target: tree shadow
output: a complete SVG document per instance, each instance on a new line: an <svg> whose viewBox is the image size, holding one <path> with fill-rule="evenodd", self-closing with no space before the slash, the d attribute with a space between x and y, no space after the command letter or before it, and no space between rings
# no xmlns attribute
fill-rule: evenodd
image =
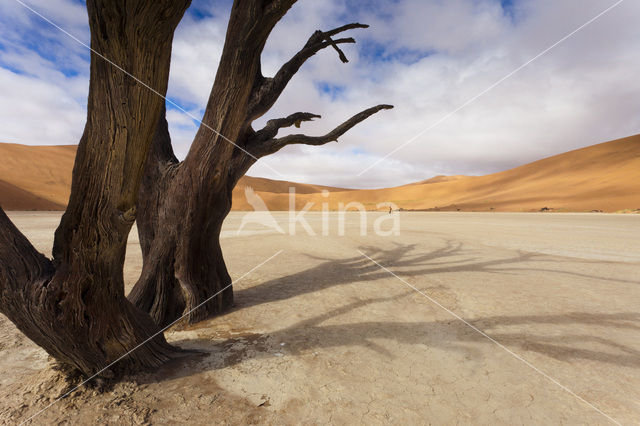
<svg viewBox="0 0 640 426"><path fill-rule="evenodd" d="M279 342L286 342L286 357L307 354L315 349L348 346L374 351L384 357L391 359L397 356L379 341L389 341L399 344L421 345L459 352L479 358L486 352L481 345L495 345L491 341L458 319L437 320L417 322L395 321L366 321L344 324L335 324L335 318L372 304L398 301L417 294L406 287L401 293L388 296L365 298L347 303L338 299L334 309L277 331L263 334L248 332L233 335L212 331L209 338L207 329L215 330L212 319L186 329L198 330L199 338L171 342L183 347L203 352L204 358L193 361L189 368L178 367L162 377L171 378L232 366L250 359L274 357L280 351ZM640 313L612 313L569 312L560 314L542 315L491 316L464 319L502 344L522 354L533 352L564 362L586 360L632 368L640 368L640 351L631 346L619 343L606 330L623 330L640 333ZM396 245L390 249L363 246L360 250L403 277L411 277L440 272L454 272L467 271L508 274L547 270L533 268L530 262L545 261L559 262L557 258L533 253L521 252L511 257L482 261L464 253L462 245L448 241L442 248L426 253L414 253L416 245ZM237 310L266 303L281 301L336 286L357 282L361 285L369 285L371 281L391 278L390 274L369 260L359 255L344 259L333 260L307 256L323 262L306 270L236 291ZM545 325L551 325L553 333L531 331ZM601 337L585 331L596 326ZM428 294L441 288L433 287L424 290ZM579 277L583 275L569 271L561 271ZM439 308L424 299L425 304Z"/></svg>
<svg viewBox="0 0 640 426"><path fill-rule="evenodd" d="M187 368L183 365L176 365L161 376L152 377L152 381L172 379L197 374L201 372L231 367L251 359L272 359L276 356L307 356L315 350L336 347L355 347L375 352L390 361L398 356L388 346L404 344L417 345L465 354L468 359L481 360L487 353L486 346L496 344L453 316L449 319L417 322L366 321L346 324L322 324L350 311L372 304L394 301L415 294L411 291L395 296L364 299L348 304L274 332L266 333L245 333L231 337L210 339L204 338L177 341L172 343L202 352L202 358L192 360ZM562 362L591 361L630 368L640 368L640 350L617 342L612 339L579 332L539 334L520 329L511 332L503 330L519 325L527 327L545 324L580 328L596 326L613 330L628 330L640 332L640 313L595 314L583 312L571 312L560 315L539 315L493 316L465 320L501 344L527 358L527 352L534 352ZM279 342L287 342L285 347L280 347Z"/></svg>
<svg viewBox="0 0 640 426"><path fill-rule="evenodd" d="M509 274L514 275L533 272L546 272L591 279L598 279L623 283L639 284L637 281L600 277L573 271L548 269L541 266L534 268L522 264L529 262L547 262L562 263L555 257L538 253L519 251L514 256L488 260L482 260L470 254L466 254L462 243L457 243L447 240L442 247L426 253L414 253L417 248L416 244L405 245L394 243L395 247L388 249L372 246L361 246L359 250L373 258L382 265L405 277L411 277L434 274L466 272L479 272L495 274ZM321 291L331 287L358 282L369 283L376 280L389 278L390 274L368 259L357 253L353 257L338 259L329 259L306 254L308 258L323 262L298 273L274 279L251 287L235 289L235 310L272 302L281 301L307 293ZM603 263L584 260L579 263Z"/></svg>

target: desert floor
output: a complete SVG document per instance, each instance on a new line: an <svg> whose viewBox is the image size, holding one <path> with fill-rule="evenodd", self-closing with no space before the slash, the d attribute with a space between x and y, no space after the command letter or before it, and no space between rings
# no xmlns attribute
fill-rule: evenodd
<svg viewBox="0 0 640 426"><path fill-rule="evenodd" d="M289 424L458 424L640 424L640 215L465 213L399 213L400 235L382 236L373 233L373 222L384 214L368 213L367 235L360 236L360 215L348 213L344 236L340 236L337 214L332 213L327 225L318 212L305 215L317 235L311 236L298 224L296 234L290 236L287 213L274 214L286 234L250 222L238 233L244 212L233 212L226 222L222 244L235 285L236 307L229 313L182 330L169 330L166 337L175 344L204 352L172 363L155 374L141 374L101 391L83 387L32 419L34 424L157 424L266 423ZM0 317L0 423L21 423L51 403L66 390L44 352L21 335L4 317ZM59 213L10 213L11 217L39 249L49 254ZM142 267L135 231L130 241L125 274L130 287ZM387 230L392 220L388 214L382 227Z"/></svg>

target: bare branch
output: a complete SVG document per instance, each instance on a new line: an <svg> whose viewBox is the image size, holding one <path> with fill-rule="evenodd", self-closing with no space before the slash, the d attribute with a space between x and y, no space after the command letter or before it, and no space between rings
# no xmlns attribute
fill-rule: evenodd
<svg viewBox="0 0 640 426"><path fill-rule="evenodd" d="M354 29L364 29L369 28L369 25L365 24L355 23L350 23L326 32L324 32L324 36L332 37L339 33L349 30Z"/></svg>
<svg viewBox="0 0 640 426"><path fill-rule="evenodd" d="M256 132L252 138L254 142L262 141L266 141L275 137L280 129L293 126L299 128L301 123L304 121L313 121L314 118L321 118L321 116L316 114L305 112L298 112L293 114L292 114L285 118L282 118L269 120L264 128Z"/></svg>
<svg viewBox="0 0 640 426"><path fill-rule="evenodd" d="M267 140L255 137L248 141L247 146L249 152L259 158L276 152L285 146L293 144L320 145L335 141L356 125L379 111L394 108L390 105L382 104L363 111L357 114L338 126L330 132L322 136L310 136L302 134L294 134L285 136L281 138L274 138ZM272 122L277 135L277 129L290 126L303 121L308 121L319 116L307 113L296 113L286 118L270 121L265 128ZM303 115L307 114L311 117L306 120L298 120ZM256 137L261 131L256 133Z"/></svg>
<svg viewBox="0 0 640 426"><path fill-rule="evenodd" d="M338 47L338 42L341 40L335 41L333 41L330 37L326 36L326 42L334 48L338 54L340 59L343 63L349 63L348 59L342 50ZM346 40L343 42L347 43L345 42L355 43L355 41L352 37L347 39L340 39L342 40Z"/></svg>
<svg viewBox="0 0 640 426"><path fill-rule="evenodd" d="M249 111L247 117L249 122L261 116L268 111L279 97L291 79L305 62L319 51L327 47L332 46L338 53L340 60L344 63L349 62L343 51L337 46L340 44L351 43L355 43L354 38L342 38L334 40L331 38L340 33L351 29L362 28L368 28L368 25L357 23L351 23L335 29L325 32L319 30L314 32L302 49L295 54L290 60L281 67L274 77L270 78L259 77L257 83L254 87L249 104Z"/></svg>
<svg viewBox="0 0 640 426"><path fill-rule="evenodd" d="M342 40L352 40L351 43L356 43L352 38L348 39L342 39L334 41L330 38L339 33L350 29L361 28L368 28L369 26L364 24L354 23L352 24L348 24L330 31L323 33L324 38L337 52L341 61L344 63L349 63L348 59L341 49L336 45Z"/></svg>

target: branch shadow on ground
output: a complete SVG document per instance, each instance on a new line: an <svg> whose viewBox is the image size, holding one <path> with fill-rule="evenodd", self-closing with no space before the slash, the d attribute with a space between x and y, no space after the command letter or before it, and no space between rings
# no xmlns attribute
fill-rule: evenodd
<svg viewBox="0 0 640 426"><path fill-rule="evenodd" d="M287 342L286 356L294 356L308 354L319 348L353 346L375 351L384 357L393 358L397 356L379 341L415 345L460 352L482 359L481 345L495 345L491 341L448 313L441 311L446 319L420 322L390 321L369 321L335 325L335 318L354 310L378 303L392 302L417 295L413 290L406 288L401 293L390 296L335 301L335 308L277 331L263 334L247 332L233 335L207 331L215 328L211 320L194 326L200 338L172 342L179 346L203 352L204 356L188 368L176 368L168 375L158 376L171 378L232 366L250 359L274 357L280 351L279 342ZM536 353L564 362L584 360L640 369L640 351L633 347L616 342L608 331L623 330L640 333L640 313L611 313L569 312L551 315L490 316L464 319L500 343L521 354ZM266 303L277 302L308 293L346 284L371 285L372 281L391 278L388 273L364 257L356 256L346 259L333 260L314 257L320 264L306 270L236 291L238 310ZM530 262L543 261L559 261L548 256L521 252L512 257L483 261L463 253L462 245L448 242L444 246L428 253L413 253L416 245L397 245L390 249L362 247L362 251L404 278L408 278L438 272L455 272L468 271L507 274L536 271ZM541 324L556 326L552 335L535 331ZM598 327L598 336L584 332L586 327ZM423 289L428 294L437 287ZM424 303L438 309L431 303L425 299ZM583 330L571 333L570 328ZM573 274L570 270L562 273Z"/></svg>
<svg viewBox="0 0 640 426"><path fill-rule="evenodd" d="M317 350L335 347L359 347L363 350L373 351L390 361L399 356L387 348L399 345L420 345L427 350L437 349L464 354L470 362L481 363L488 353L500 355L503 351L497 348L487 351L481 348L495 344L456 319L413 322L368 321L348 324L321 324L329 319L358 306L389 301L393 298L376 298L350 304L275 332L263 334L247 333L238 336L216 339L199 338L173 342L178 345L204 352L204 357L190 363L188 368L176 367L162 377L169 379L188 376L207 371L230 367L252 359L272 359L277 356L309 356ZM572 312L563 315L490 316L467 321L486 333L501 344L532 362L532 353L540 354L558 361L569 363L580 361L604 363L635 369L640 368L640 351L632 347L618 343L612 339L583 333L537 334L521 329L512 332L508 331L508 327L522 325L526 327L544 324L572 326L596 325L616 329L629 329L640 332L640 313L592 314L581 312ZM287 342L286 348L279 347L279 342Z"/></svg>
<svg viewBox="0 0 640 426"><path fill-rule="evenodd" d="M405 277L427 276L435 274L466 272L497 274L516 274L535 272L548 272L580 278L597 279L636 285L640 282L636 281L599 277L573 271L545 268L541 266L545 262L562 263L558 258L532 252L518 251L516 255L510 257L486 260L465 252L462 244L447 240L442 247L426 253L413 253L417 248L416 244L403 245L395 243L395 247L388 249L370 246L363 246L358 249L373 258L382 265ZM235 290L236 309L249 307L265 303L280 301L307 293L320 291L335 286L364 281L368 282L389 278L391 274L356 252L355 256L342 259L328 259L310 255L305 256L322 263L306 270L250 287ZM528 262L538 262L539 267L524 266Z"/></svg>

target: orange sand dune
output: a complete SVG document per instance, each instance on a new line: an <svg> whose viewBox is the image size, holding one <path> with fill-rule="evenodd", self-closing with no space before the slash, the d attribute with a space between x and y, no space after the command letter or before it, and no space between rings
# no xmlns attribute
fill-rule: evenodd
<svg viewBox="0 0 640 426"><path fill-rule="evenodd" d="M15 210L63 210L65 206L40 197L6 182L0 180L0 206L9 206L8 209Z"/></svg>
<svg viewBox="0 0 640 426"><path fill-rule="evenodd" d="M360 202L369 210L389 208L377 204L391 202L405 210L517 211L538 211L545 207L557 211L584 211L601 210L607 212L640 209L640 134L631 137L592 146L551 157L503 172L482 176L440 176L400 187L370 190L354 190L249 177L244 177L233 192L233 210L252 210L245 198L244 188L249 185L264 201L270 210L287 210L289 206L289 187L294 186L296 194L296 207L299 209L312 202L311 210L320 210L326 202L332 210L339 208L341 203ZM27 146L11 144L0 144L0 205L7 210L57 210L63 208L68 199L75 146ZM322 190L329 190L328 197Z"/></svg>
<svg viewBox="0 0 640 426"><path fill-rule="evenodd" d="M288 194L291 187L295 187L295 192L299 194L304 194L319 193L324 190L333 191L357 191L352 189L338 188L326 186L309 184L296 183L287 181L274 180L263 178L246 176L241 179L240 184L246 186L251 186L255 191L275 193L283 193Z"/></svg>
<svg viewBox="0 0 640 426"><path fill-rule="evenodd" d="M389 209L378 203L391 202L403 209L412 210L510 211L539 211L544 208L557 211L585 211L600 210L606 212L640 209L640 135L587 147L551 157L499 173L482 176L440 176L420 182L393 188L371 190L343 191L338 190L326 198L317 193L297 195L295 208L300 209L307 203L314 203L310 210L321 210L323 203L329 203L330 210L339 208L339 203L360 202L368 209ZM285 194L259 193L271 209L278 210L288 209L289 201Z"/></svg>
<svg viewBox="0 0 640 426"><path fill-rule="evenodd" d="M63 210L67 204L71 182L71 175L77 146L29 146L14 144L0 143L0 180L13 187L13 191L6 190L5 187L0 187L0 205L6 210ZM16 191L22 191L23 196L19 196Z"/></svg>

